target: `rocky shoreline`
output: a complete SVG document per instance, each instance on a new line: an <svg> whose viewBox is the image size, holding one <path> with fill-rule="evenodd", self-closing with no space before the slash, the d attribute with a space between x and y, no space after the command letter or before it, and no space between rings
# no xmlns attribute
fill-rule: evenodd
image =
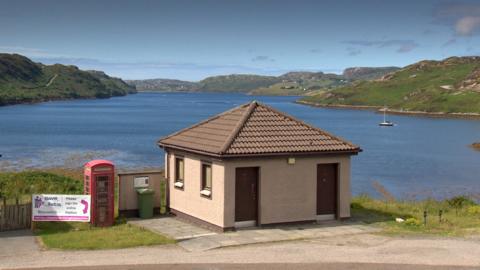
<svg viewBox="0 0 480 270"><path fill-rule="evenodd" d="M50 102L63 101L85 100L107 99L109 99L115 97L121 97L134 94L136 94L139 92L136 92L132 93L128 93L124 95L114 95L103 97L61 97L43 98L31 100L21 101L23 100L18 100L18 102L14 102L0 103L0 107L8 106L21 105L33 105L41 103L46 103Z"/></svg>
<svg viewBox="0 0 480 270"><path fill-rule="evenodd" d="M457 113L435 112L415 111L411 111L397 110L387 109L386 112L388 114L399 115L416 116L420 116L438 118L448 118L471 119L480 119L480 113ZM305 101L298 100L294 103L316 107L330 108L345 109L366 110L370 110L379 112L383 112L383 107L379 106L357 105L323 104Z"/></svg>
<svg viewBox="0 0 480 270"><path fill-rule="evenodd" d="M475 150L480 151L480 142L475 142L471 144L471 147Z"/></svg>

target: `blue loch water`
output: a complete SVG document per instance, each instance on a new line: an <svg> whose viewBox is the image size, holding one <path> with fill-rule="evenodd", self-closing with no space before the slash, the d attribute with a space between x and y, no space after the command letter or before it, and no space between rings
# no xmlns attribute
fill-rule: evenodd
<svg viewBox="0 0 480 270"><path fill-rule="evenodd" d="M480 120L445 119L404 116L388 116L398 125L392 128L382 128L377 125L382 116L370 111L316 108L292 103L297 97L255 97L239 94L150 93L140 93L133 95L108 99L60 101L36 104L0 107L0 162L0 168L9 169L71 165L78 165L91 158L108 158L125 167L160 167L163 163L163 153L156 144L158 138L243 103L256 99L361 146L364 151L352 159L352 189L354 194L365 193L376 194L371 183L376 180L397 196L406 197L412 196L423 197L431 196L439 198L462 193L480 193L480 154L467 146L480 138Z"/></svg>

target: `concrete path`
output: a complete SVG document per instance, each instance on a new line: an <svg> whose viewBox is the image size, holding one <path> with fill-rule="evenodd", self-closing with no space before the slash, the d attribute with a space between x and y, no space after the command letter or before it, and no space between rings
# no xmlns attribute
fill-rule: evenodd
<svg viewBox="0 0 480 270"><path fill-rule="evenodd" d="M326 238L349 235L372 233L379 231L379 229L364 225L356 224L345 224L338 222L328 222L330 223L300 225L294 226L290 225L268 228L259 228L239 230L235 232L228 232L221 234L209 235L195 238L180 242L179 245L188 251L203 251L217 248L238 246L252 244L269 243L294 240L300 240Z"/></svg>
<svg viewBox="0 0 480 270"><path fill-rule="evenodd" d="M314 239L346 235L351 235L377 232L379 229L364 225L351 223L334 221L301 225L288 225L272 227L243 229L233 232L220 233L218 234L197 226L173 217L163 217L143 220L141 219L130 220L129 223L137 225L158 233L169 236L179 241L179 245L189 252L198 251L202 251L224 247L228 247L252 244L267 243L293 240Z"/></svg>
<svg viewBox="0 0 480 270"><path fill-rule="evenodd" d="M174 217L158 217L160 218L144 219L132 219L127 222L147 229L160 234L168 236L178 241L194 238L217 234L211 231L197 226L180 220Z"/></svg>
<svg viewBox="0 0 480 270"><path fill-rule="evenodd" d="M18 231L12 231L0 232L0 262L3 258L7 258L12 256L16 256L20 257L24 256L28 256L40 250L35 240L35 237L30 230L20 230Z"/></svg>

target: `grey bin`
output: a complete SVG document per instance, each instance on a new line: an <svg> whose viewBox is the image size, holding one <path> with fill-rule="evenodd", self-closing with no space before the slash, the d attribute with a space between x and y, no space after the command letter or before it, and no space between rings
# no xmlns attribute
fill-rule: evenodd
<svg viewBox="0 0 480 270"><path fill-rule="evenodd" d="M136 190L137 191L138 199L138 209L140 218L149 218L153 217L153 209L154 193L155 193L153 189L145 188L141 188Z"/></svg>

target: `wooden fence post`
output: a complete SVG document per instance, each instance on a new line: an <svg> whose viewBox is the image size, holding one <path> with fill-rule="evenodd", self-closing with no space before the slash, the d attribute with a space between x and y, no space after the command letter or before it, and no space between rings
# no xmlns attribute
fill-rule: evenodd
<svg viewBox="0 0 480 270"><path fill-rule="evenodd" d="M31 203L27 204L21 204L17 205L13 204L13 205L0 204L0 211L1 209L0 218L0 231L20 229L27 229L32 228L31 215L31 207L32 209ZM35 228L35 225L32 226Z"/></svg>
<svg viewBox="0 0 480 270"><path fill-rule="evenodd" d="M4 224L6 220L6 198L3 198L3 205L0 206L1 211L0 220L0 231L2 231L2 229L4 226Z"/></svg>

